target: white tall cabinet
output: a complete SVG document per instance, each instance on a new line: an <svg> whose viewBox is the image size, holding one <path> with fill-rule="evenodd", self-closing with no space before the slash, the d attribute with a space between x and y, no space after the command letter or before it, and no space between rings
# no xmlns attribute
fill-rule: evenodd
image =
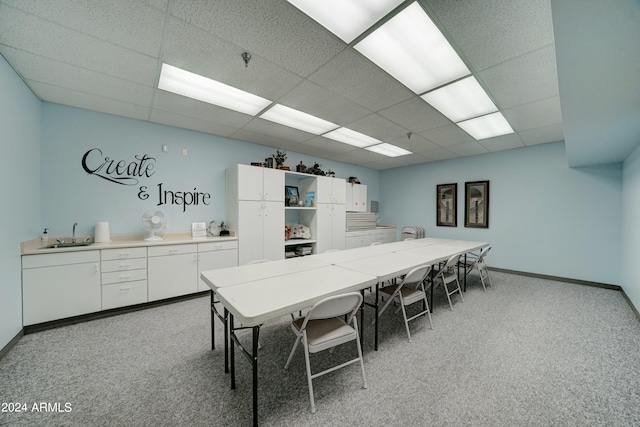
<svg viewBox="0 0 640 427"><path fill-rule="evenodd" d="M238 164L226 170L226 220L230 229L236 231L238 239L238 264L242 265L256 259L265 259L276 260L284 258L284 189L285 183L283 171Z"/></svg>
<svg viewBox="0 0 640 427"><path fill-rule="evenodd" d="M344 179L325 177L320 176L316 178L317 198L317 233L316 253L322 253L330 249L345 249L346 207L346 188Z"/></svg>

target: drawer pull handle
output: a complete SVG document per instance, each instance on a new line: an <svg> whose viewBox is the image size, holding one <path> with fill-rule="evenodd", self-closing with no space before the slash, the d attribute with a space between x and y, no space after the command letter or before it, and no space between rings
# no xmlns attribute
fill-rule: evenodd
<svg viewBox="0 0 640 427"><path fill-rule="evenodd" d="M178 249L171 249L170 248L169 253L173 254L177 254L178 253Z"/></svg>
<svg viewBox="0 0 640 427"><path fill-rule="evenodd" d="M128 268L132 265L129 263L127 264L120 264L119 267L122 268Z"/></svg>
<svg viewBox="0 0 640 427"><path fill-rule="evenodd" d="M129 286L125 286L127 287L120 287L119 290L122 291L128 291L132 288Z"/></svg>
<svg viewBox="0 0 640 427"><path fill-rule="evenodd" d="M131 276L129 275L125 276L121 276L119 277L121 281L122 280L126 280L131 278Z"/></svg>
<svg viewBox="0 0 640 427"><path fill-rule="evenodd" d="M130 256L130 252L121 252L120 254L119 252L119 257L122 258L126 258Z"/></svg>

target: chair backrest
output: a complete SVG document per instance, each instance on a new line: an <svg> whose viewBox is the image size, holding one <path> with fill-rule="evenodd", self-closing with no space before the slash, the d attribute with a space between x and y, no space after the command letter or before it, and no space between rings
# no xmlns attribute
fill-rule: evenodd
<svg viewBox="0 0 640 427"><path fill-rule="evenodd" d="M246 263L243 265L249 265L262 263L270 261L271 260L263 259L255 259L257 260L253 260Z"/></svg>
<svg viewBox="0 0 640 427"><path fill-rule="evenodd" d="M402 282L403 286L405 284L419 283L425 280L431 269L431 265L424 265L415 268L408 272L405 276Z"/></svg>
<svg viewBox="0 0 640 427"><path fill-rule="evenodd" d="M352 316L357 312L363 300L362 296L358 291L349 293L331 296L319 301L312 306L305 318L302 328L303 330L306 326L307 322L314 319L324 319L342 316L348 314L348 318L347 322L351 321Z"/></svg>
<svg viewBox="0 0 640 427"><path fill-rule="evenodd" d="M457 254L450 257L443 268L442 271L446 271L450 268L452 268L456 266L459 261L461 254Z"/></svg>
<svg viewBox="0 0 640 427"><path fill-rule="evenodd" d="M483 248L480 253L478 257L477 262L483 262L484 257L485 257L490 250L491 248L491 246L486 246L488 247Z"/></svg>

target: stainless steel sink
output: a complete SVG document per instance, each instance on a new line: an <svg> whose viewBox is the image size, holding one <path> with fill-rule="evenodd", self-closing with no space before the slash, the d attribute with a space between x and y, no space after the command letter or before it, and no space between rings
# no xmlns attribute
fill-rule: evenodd
<svg viewBox="0 0 640 427"><path fill-rule="evenodd" d="M63 243L57 243L48 245L41 248L42 249L46 249L65 248L70 248L77 247L88 246L93 244L93 242L83 242L67 243L61 242Z"/></svg>

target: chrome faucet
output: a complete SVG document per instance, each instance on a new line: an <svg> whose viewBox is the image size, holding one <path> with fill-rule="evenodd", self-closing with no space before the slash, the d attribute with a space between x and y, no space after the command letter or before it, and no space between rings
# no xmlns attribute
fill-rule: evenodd
<svg viewBox="0 0 640 427"><path fill-rule="evenodd" d="M76 239L75 235L76 227L78 224L76 221L73 225L72 236L71 243L76 243Z"/></svg>

